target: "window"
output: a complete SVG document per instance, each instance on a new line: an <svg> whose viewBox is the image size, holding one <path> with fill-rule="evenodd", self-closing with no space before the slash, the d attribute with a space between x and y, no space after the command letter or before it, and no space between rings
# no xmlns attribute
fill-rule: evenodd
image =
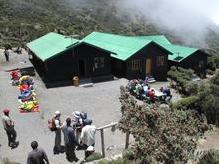
<svg viewBox="0 0 219 164"><path fill-rule="evenodd" d="M137 60L132 60L131 65L132 71L136 71L139 70L141 65L140 64L140 60L139 59Z"/></svg>
<svg viewBox="0 0 219 164"><path fill-rule="evenodd" d="M165 65L164 60L165 62L165 57L163 56L158 56L157 59L157 67L161 67Z"/></svg>
<svg viewBox="0 0 219 164"><path fill-rule="evenodd" d="M204 66L204 62L205 61L201 60L199 62L199 68L203 68Z"/></svg>
<svg viewBox="0 0 219 164"><path fill-rule="evenodd" d="M95 57L94 60L94 69L97 69L104 68L105 58L103 57Z"/></svg>

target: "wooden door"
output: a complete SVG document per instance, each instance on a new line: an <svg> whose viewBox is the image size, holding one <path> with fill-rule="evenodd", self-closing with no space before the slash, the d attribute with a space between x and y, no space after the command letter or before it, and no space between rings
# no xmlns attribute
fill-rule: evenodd
<svg viewBox="0 0 219 164"><path fill-rule="evenodd" d="M152 60L150 59L146 59L146 68L145 66L146 70L145 73L146 71L146 75L150 75L151 74L152 64Z"/></svg>

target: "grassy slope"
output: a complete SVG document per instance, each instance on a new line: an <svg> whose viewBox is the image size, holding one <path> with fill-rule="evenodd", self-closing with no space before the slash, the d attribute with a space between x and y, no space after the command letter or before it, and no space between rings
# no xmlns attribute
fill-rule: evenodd
<svg viewBox="0 0 219 164"><path fill-rule="evenodd" d="M24 44L27 42L55 29L62 29L67 35L78 34L81 38L93 31L101 31L108 32L131 35L144 34L156 34L165 33L172 41L179 40L175 36L171 35L166 32L158 30L149 22L140 16L136 16L134 20L130 21L129 16L124 13L121 14L116 7L116 0L106 1L108 0L12 0L0 0L0 46L9 43L13 45ZM219 52L219 34L215 34L215 31L210 31L209 37L207 38L210 48L214 50L213 52Z"/></svg>

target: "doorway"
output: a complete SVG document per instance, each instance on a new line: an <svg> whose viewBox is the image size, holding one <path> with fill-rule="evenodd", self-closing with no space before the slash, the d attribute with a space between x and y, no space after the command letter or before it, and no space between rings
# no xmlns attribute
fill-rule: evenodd
<svg viewBox="0 0 219 164"><path fill-rule="evenodd" d="M85 77L85 64L84 60L79 60L79 73L80 77Z"/></svg>
<svg viewBox="0 0 219 164"><path fill-rule="evenodd" d="M150 59L146 59L146 66L145 69L146 67L145 73L146 71L146 75L151 75L152 65L152 60Z"/></svg>

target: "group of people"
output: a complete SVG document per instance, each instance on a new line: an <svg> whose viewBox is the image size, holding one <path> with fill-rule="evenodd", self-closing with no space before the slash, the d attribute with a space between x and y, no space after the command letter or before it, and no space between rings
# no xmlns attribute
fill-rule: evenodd
<svg viewBox="0 0 219 164"><path fill-rule="evenodd" d="M9 62L10 51L8 50L12 50L12 47L10 46L6 46L4 50L4 54L6 62ZM22 54L22 48L21 47L17 47L16 50L13 51L18 54Z"/></svg>
<svg viewBox="0 0 219 164"><path fill-rule="evenodd" d="M56 111L52 117L48 121L48 126L51 131L55 133L55 144L52 152L56 155L60 153L66 153L66 159L70 162L76 162L79 160L75 154L75 150L84 150L85 154L85 159L93 153L94 153L96 127L92 124L92 120L87 118L87 114L85 112L81 112L77 111L73 112L72 117L68 117L62 124L61 119L61 111ZM9 109L4 109L3 112L2 120L4 128L8 137L8 146L12 148L12 149L16 148L19 144L16 140L17 134L14 127L14 122L9 115L10 111ZM27 160L27 164L44 163L50 164L46 154L44 150L38 147L37 141L33 141L30 146L34 149L29 153ZM62 135L62 131L64 136L64 146L61 145Z"/></svg>
<svg viewBox="0 0 219 164"><path fill-rule="evenodd" d="M76 156L75 151L75 150L77 146L77 150L85 150L85 159L92 153L94 152L95 139L96 127L92 125L92 120L87 118L87 114L86 113L77 111L73 112L72 117L68 117L64 123L62 123L60 119L61 115L60 111L56 111L53 117L48 121L49 127L50 130L55 132L55 145L53 149L53 153L56 154L62 153L65 151L66 155L66 159L71 162L76 161L77 163L78 159ZM64 138L65 148L63 152L63 148L61 145L61 131L63 132Z"/></svg>
<svg viewBox="0 0 219 164"><path fill-rule="evenodd" d="M133 79L135 80L130 80L127 86L128 91L137 98L141 100L148 100L153 103L157 100L167 100L165 99L169 98L171 99L172 97L170 89L166 87L162 87L161 86L160 91L156 91L153 87L152 89L151 87L147 80L137 79ZM155 92L159 93L159 96L158 95L157 96ZM159 98L157 97L161 97Z"/></svg>

